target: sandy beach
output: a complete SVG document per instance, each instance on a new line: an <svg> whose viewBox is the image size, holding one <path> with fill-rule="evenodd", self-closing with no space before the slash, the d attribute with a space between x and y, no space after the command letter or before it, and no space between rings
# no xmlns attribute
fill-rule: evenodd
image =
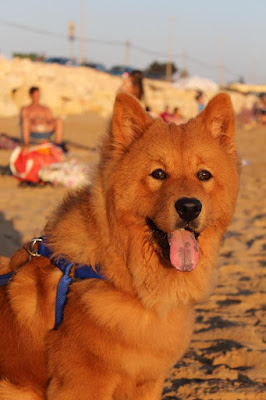
<svg viewBox="0 0 266 400"><path fill-rule="evenodd" d="M219 260L220 278L215 292L209 301L197 307L196 325L191 346L183 359L169 373L163 396L163 400L265 400L265 366L266 362L265 327L265 290L266 242L265 238L266 228L266 206L265 202L266 190L266 162L265 157L266 127L257 127L249 130L237 129L237 142L241 158L245 161L242 170L241 187L235 216L224 239ZM12 176L0 176L0 255L9 256L27 240L39 235L51 211L68 190L63 187L23 188L18 186L18 182ZM93 166L98 158L97 145L107 123L106 119L91 113L67 117L64 121L65 127L65 140L71 143L68 159L73 158L87 162ZM0 118L0 132L19 137L18 119L14 118ZM0 166L8 165L11 151L0 150ZM89 150L82 149L81 146L88 146Z"/></svg>

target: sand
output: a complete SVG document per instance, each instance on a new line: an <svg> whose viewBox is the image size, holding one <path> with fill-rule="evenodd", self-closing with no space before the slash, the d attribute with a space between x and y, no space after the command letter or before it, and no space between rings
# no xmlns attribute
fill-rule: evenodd
<svg viewBox="0 0 266 400"><path fill-rule="evenodd" d="M223 242L219 259L220 276L217 288L209 301L197 307L197 321L191 345L184 357L169 373L163 396L163 400L260 400L265 399L265 364L266 359L265 332L265 286L264 271L266 264L265 252L266 214L265 196L266 192L266 162L265 158L266 126L249 130L237 130L237 142L242 158L251 162L242 169L241 187L235 216ZM51 211L66 192L64 187L19 188L16 180L12 177L0 177L0 255L10 256L21 244L34 236L39 235ZM71 142L95 148L107 121L93 114L67 117L65 121L65 138ZM97 163L98 151L80 149L75 146L70 146L70 157L86 160L91 164ZM18 136L19 132L16 118L1 118L0 123L0 131ZM10 152L1 150L0 155L0 166L8 163Z"/></svg>

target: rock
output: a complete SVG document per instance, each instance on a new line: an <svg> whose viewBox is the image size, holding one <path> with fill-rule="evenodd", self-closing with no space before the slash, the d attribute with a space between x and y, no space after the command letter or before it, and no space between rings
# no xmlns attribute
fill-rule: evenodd
<svg viewBox="0 0 266 400"><path fill-rule="evenodd" d="M78 114L90 111L95 112L105 117L109 117L112 113L115 96L121 84L121 78L117 77L85 67L62 66L57 64L49 64L31 61L27 59L16 59L10 60L0 57L0 80L2 96L0 98L0 116L9 116L18 115L22 107L30 102L28 91L31 86L38 86L41 90L41 102L50 107L55 116L62 115ZM168 104L171 110L175 107L179 107L184 117L188 119L195 116L197 112L197 106L194 98L198 88L193 89L179 88L169 82L144 79L145 103L152 111L159 114ZM229 91L236 113L245 108L252 108L257 98L253 95L247 95L234 91ZM210 100L217 92L217 90L205 90L206 99ZM210 88L218 89L214 85Z"/></svg>

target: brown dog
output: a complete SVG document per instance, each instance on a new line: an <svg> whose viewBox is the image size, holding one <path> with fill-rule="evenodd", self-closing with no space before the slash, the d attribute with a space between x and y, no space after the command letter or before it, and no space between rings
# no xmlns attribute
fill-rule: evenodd
<svg viewBox="0 0 266 400"><path fill-rule="evenodd" d="M122 93L116 99L110 130L103 143L101 160L92 185L68 196L51 218L44 232L53 255L77 263L99 268L105 279L75 280L70 286L63 320L58 329L54 330L54 316L56 292L62 272L45 257L34 257L29 262L27 252L22 248L12 258L8 268L2 267L2 274L15 269L15 274L7 286L0 288L0 400L35 400L156 400L160 399L166 372L183 355L189 344L193 327L193 309L195 304L207 298L213 290L216 279L215 263L221 239L233 215L238 189L238 160L234 144L234 120L230 98L225 94L216 95L199 116L180 126L151 119L132 96Z"/></svg>

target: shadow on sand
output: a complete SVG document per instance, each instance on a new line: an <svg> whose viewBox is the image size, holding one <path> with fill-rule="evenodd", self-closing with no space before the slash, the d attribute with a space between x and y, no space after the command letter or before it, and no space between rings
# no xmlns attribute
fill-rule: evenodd
<svg viewBox="0 0 266 400"><path fill-rule="evenodd" d="M0 211L0 255L3 256L8 257L12 255L22 244L22 237L20 233L14 228L13 221L11 220L6 220L5 216L4 216L3 212Z"/></svg>

